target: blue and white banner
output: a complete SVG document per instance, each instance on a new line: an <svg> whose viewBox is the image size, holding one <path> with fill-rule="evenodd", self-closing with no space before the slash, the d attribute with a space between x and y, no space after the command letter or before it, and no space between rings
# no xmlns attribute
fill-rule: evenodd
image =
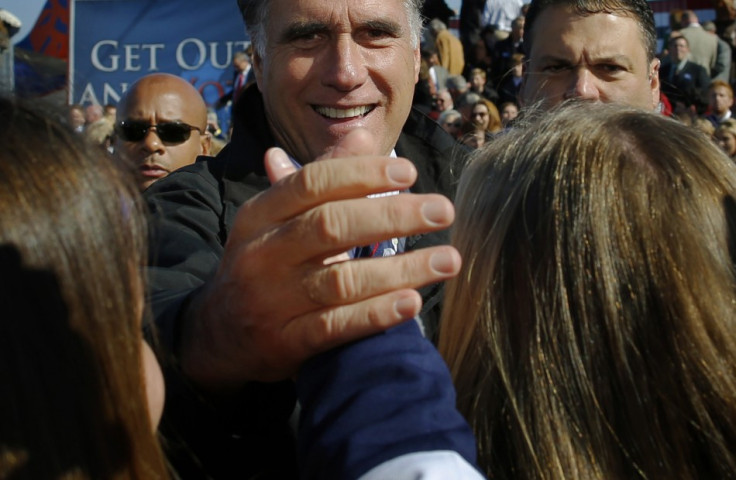
<svg viewBox="0 0 736 480"><path fill-rule="evenodd" d="M70 17L69 103L88 104L116 104L129 85L142 76L157 72L173 73L187 79L202 93L207 103L211 105L224 93L230 89L233 77L231 62L234 52L245 49L249 43L242 18L235 0L204 1L200 0L72 0Z"/></svg>

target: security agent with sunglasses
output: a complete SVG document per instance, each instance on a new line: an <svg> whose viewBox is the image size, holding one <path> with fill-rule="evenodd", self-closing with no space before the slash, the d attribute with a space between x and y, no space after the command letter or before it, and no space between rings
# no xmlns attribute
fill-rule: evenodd
<svg viewBox="0 0 736 480"><path fill-rule="evenodd" d="M190 83L178 76L162 73L155 73L141 78L132 85L121 100L117 110L115 153L134 163L139 174L141 189L145 189L155 182L179 168L193 163L199 155L209 155L212 136L206 131L207 119L207 108L202 96Z"/></svg>
<svg viewBox="0 0 736 480"><path fill-rule="evenodd" d="M377 332L420 314L430 337L438 325L441 281L456 275L461 261L446 232L453 219L451 165L467 152L437 124L410 106L420 66L421 0L239 0L254 49L253 61L256 83L245 90L234 105L232 142L215 158L202 159L155 183L144 193L154 216L149 271L151 305L161 345L176 361L166 369L167 399L162 425L174 467L184 478L292 478L296 475L294 438L289 420L295 405L293 378L305 360L328 349ZM357 251L382 257L345 261Z"/></svg>

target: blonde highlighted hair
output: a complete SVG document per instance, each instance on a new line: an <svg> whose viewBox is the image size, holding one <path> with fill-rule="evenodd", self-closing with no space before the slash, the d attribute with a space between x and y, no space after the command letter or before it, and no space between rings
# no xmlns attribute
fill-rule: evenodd
<svg viewBox="0 0 736 480"><path fill-rule="evenodd" d="M732 162L704 135L658 114L620 106L574 102L501 135L474 155L460 182L453 242L465 259L461 274L447 285L439 346L455 377L459 407L477 434L480 464L490 477L515 479L666 478L726 478L736 473L736 274L734 266L736 223L736 170Z"/></svg>

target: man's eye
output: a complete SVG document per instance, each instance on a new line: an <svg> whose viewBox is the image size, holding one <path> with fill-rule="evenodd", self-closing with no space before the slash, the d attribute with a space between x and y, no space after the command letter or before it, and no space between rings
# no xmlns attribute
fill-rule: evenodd
<svg viewBox="0 0 736 480"><path fill-rule="evenodd" d="M389 33L384 30L376 29L370 29L372 30L368 30L367 34L371 37L377 39L387 37L389 36Z"/></svg>
<svg viewBox="0 0 736 480"><path fill-rule="evenodd" d="M307 42L314 41L318 39L320 35L317 33L311 32L313 33L305 33L294 37L292 40L298 42Z"/></svg>
<svg viewBox="0 0 736 480"><path fill-rule="evenodd" d="M563 71L567 70L571 67L570 66L565 64L554 64L550 65L547 65L542 68L542 72L547 73L559 73Z"/></svg>
<svg viewBox="0 0 736 480"><path fill-rule="evenodd" d="M324 38L326 34L322 28L299 28L292 31L286 36L287 42L295 46L302 48L308 48L317 44L320 40Z"/></svg>
<svg viewBox="0 0 736 480"><path fill-rule="evenodd" d="M394 38L394 35L390 32L383 29L366 29L360 34L355 37L358 42L362 44L369 45L379 46L383 45L388 41Z"/></svg>
<svg viewBox="0 0 736 480"><path fill-rule="evenodd" d="M603 64L598 67L601 71L602 71L609 74L613 74L625 71L625 68L620 65L614 64Z"/></svg>

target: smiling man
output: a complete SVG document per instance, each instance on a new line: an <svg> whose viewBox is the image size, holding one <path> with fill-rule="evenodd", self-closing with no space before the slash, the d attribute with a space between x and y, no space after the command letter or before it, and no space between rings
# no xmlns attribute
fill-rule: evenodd
<svg viewBox="0 0 736 480"><path fill-rule="evenodd" d="M583 0L576 2L565 0L533 0L526 18L524 43L528 58L521 90L521 98L525 106L538 105L545 109L572 98L594 101L622 103L654 110L659 104L659 61L656 57L656 33L652 10L646 0Z"/></svg>
<svg viewBox="0 0 736 480"><path fill-rule="evenodd" d="M197 90L183 78L171 74L157 73L142 77L127 90L117 109L115 152L134 164L138 172L141 189L145 188L179 168L194 163L198 155L208 155L211 143L211 136L206 132L207 118L207 110L204 100Z"/></svg>
<svg viewBox="0 0 736 480"><path fill-rule="evenodd" d="M162 423L175 448L181 436L183 449L169 453L178 471L191 478L293 478L295 474L294 441L288 421L295 404L292 379L304 360L335 346L380 331L420 313L429 337L436 331L443 280L456 274L461 260L449 245L446 229L453 220L451 154L465 151L435 123L410 107L420 66L421 0L239 0L251 39L256 83L243 92L234 105L232 142L215 158L203 159L157 182L145 192L153 214L153 236L150 265L151 305L163 346L177 362L167 370L167 404Z"/></svg>
<svg viewBox="0 0 736 480"><path fill-rule="evenodd" d="M411 99L418 76L420 61L419 46L406 8L401 1L373 1L367 2L319 2L320 12L300 6L310 2L283 2L292 14L274 14L252 34L265 36L267 42L253 41L258 45L254 61L257 82L263 96L268 123L277 143L301 163L307 163L322 155L350 130L363 126L372 132L378 141L376 153L389 155L394 147L411 108ZM279 11L279 1L270 1L268 7L272 13Z"/></svg>

